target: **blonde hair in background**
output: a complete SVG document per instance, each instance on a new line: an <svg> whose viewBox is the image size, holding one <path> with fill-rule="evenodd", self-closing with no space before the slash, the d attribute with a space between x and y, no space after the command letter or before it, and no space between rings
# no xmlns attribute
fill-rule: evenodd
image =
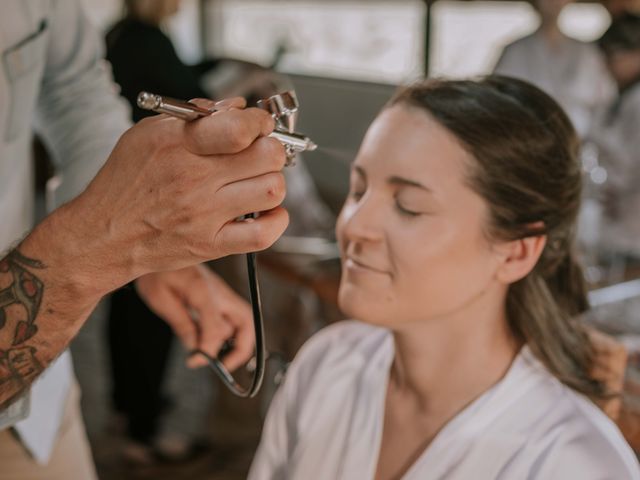
<svg viewBox="0 0 640 480"><path fill-rule="evenodd" d="M176 12L179 4L179 0L125 0L125 5L128 16L154 25L159 25L162 21Z"/></svg>

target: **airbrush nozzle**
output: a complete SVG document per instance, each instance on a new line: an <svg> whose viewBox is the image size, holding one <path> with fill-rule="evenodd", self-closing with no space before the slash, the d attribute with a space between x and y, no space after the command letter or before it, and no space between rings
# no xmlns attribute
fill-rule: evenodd
<svg viewBox="0 0 640 480"><path fill-rule="evenodd" d="M285 146L287 158L287 165L293 165L295 156L304 151L314 151L318 146L307 137L294 131L295 122L297 117L298 103L293 90L258 101L258 106L272 114L276 122L276 128L269 136L277 139ZM212 114L216 110L206 110L190 102L165 97L147 92L142 92L138 95L137 104L140 108L170 115L188 121Z"/></svg>

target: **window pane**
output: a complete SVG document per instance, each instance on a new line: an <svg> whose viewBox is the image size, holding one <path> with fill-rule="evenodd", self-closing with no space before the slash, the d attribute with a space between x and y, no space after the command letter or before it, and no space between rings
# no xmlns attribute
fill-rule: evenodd
<svg viewBox="0 0 640 480"><path fill-rule="evenodd" d="M221 1L215 10L220 19L215 23L223 32L216 32L216 53L271 65L279 49L285 48L278 68L284 71L365 80L399 83L420 75L423 67L424 4L419 1L345 2L289 1L229 1Z"/></svg>
<svg viewBox="0 0 640 480"><path fill-rule="evenodd" d="M512 41L531 33L538 27L539 21L534 9L527 2L469 2L441 1L435 3L433 9L432 57L431 70L432 75L463 77L491 73L504 46ZM609 18L605 9L599 4L571 4L564 9L560 18L560 26L567 35L583 40L592 40L600 36L609 23Z"/></svg>

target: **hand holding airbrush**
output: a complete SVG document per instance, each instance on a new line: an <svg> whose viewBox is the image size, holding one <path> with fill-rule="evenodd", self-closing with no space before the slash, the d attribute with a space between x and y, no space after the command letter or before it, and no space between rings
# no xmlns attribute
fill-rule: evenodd
<svg viewBox="0 0 640 480"><path fill-rule="evenodd" d="M244 389L238 384L219 359L212 357L200 350L195 350L191 354L200 354L206 358L210 366L233 393L241 397L253 397L258 393L264 377L266 357L266 352L264 338L264 329L257 273L255 253L247 253L247 262L251 301L253 310L256 345L255 368L253 379L249 389ZM258 107L270 113L276 122L275 128L269 136L277 139L284 145L287 159L286 165L293 165L297 154L306 151L313 151L318 147L307 137L294 131L299 105L294 92L289 91L258 101ZM160 96L147 92L141 92L138 97L137 102L140 108L170 115L186 121L195 120L212 114L216 112L215 108L210 110L200 107L194 103ZM254 214L249 214L244 218L253 218Z"/></svg>
<svg viewBox="0 0 640 480"><path fill-rule="evenodd" d="M285 147L288 161L286 165L293 165L296 154L306 151L314 151L318 146L304 135L295 132L295 126L299 105L294 91L289 91L258 101L258 107L270 113L276 122L275 130L268 136L278 139ZM169 98L147 92L141 92L138 97L137 102L140 108L170 115L188 121L216 113L215 109L209 110L198 106L191 102Z"/></svg>

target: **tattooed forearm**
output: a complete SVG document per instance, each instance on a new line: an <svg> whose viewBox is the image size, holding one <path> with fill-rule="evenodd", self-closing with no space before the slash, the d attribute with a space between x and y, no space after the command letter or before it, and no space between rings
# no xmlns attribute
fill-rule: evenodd
<svg viewBox="0 0 640 480"><path fill-rule="evenodd" d="M43 370L43 365L37 360L37 348L26 343L38 333L36 321L41 306L44 289L44 283L37 277L35 272L47 268L42 262L25 257L15 250L6 257L0 261L0 392L19 393Z"/></svg>

